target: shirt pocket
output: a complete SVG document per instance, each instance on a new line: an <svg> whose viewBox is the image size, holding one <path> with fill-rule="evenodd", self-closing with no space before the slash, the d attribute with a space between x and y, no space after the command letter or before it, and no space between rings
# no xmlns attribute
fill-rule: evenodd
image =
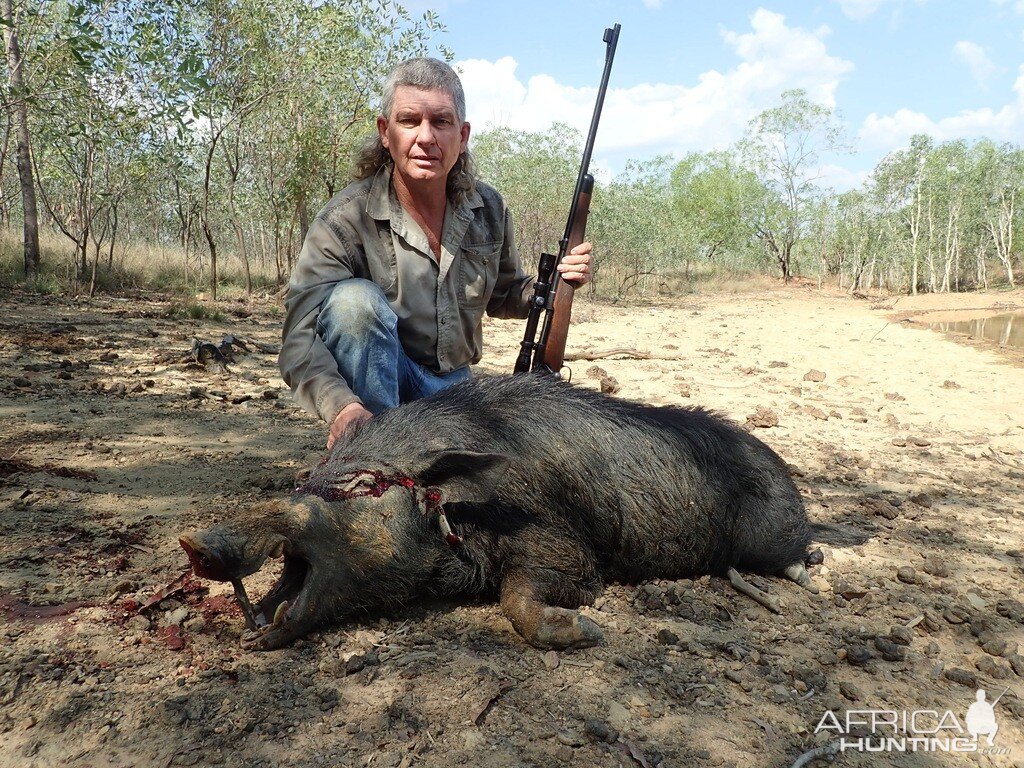
<svg viewBox="0 0 1024 768"><path fill-rule="evenodd" d="M369 273L369 279L380 287L390 301L396 300L397 292L397 276L398 272L396 251L393 239L393 234L388 222L378 223L376 242L370 237L366 238L366 260Z"/></svg>
<svg viewBox="0 0 1024 768"><path fill-rule="evenodd" d="M460 256L460 297L465 308L478 308L486 305L497 281L500 249L500 242L466 245L462 246Z"/></svg>

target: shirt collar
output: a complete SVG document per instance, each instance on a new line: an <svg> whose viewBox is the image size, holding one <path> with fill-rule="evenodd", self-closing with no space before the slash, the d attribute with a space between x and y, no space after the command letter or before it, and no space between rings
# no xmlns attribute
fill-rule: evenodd
<svg viewBox="0 0 1024 768"><path fill-rule="evenodd" d="M392 212L400 210L400 204L391 184L391 176L392 168L391 164L384 164L375 174L372 180L365 211L371 218L381 221L392 219ZM483 201L478 191L474 188L466 198L456 205L451 206L453 215L468 221L473 218L473 210L483 206Z"/></svg>

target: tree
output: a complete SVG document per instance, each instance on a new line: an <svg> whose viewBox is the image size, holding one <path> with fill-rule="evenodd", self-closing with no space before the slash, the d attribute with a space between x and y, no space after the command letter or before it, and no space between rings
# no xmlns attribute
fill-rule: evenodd
<svg viewBox="0 0 1024 768"><path fill-rule="evenodd" d="M741 167L734 153L730 152L689 153L672 170L671 183L673 201L682 233L689 245L686 251L697 253L700 258L708 260L729 255L739 255L748 248L755 235L750 212L759 209L766 193L762 184L753 172Z"/></svg>
<svg viewBox="0 0 1024 768"><path fill-rule="evenodd" d="M841 129L831 109L811 101L803 90L787 90L782 95L782 104L764 111L751 120L738 149L744 162L758 177L771 194L762 198L760 209L756 211L755 222L756 231L767 252L776 262L784 280L789 280L794 248L807 222L809 203L821 193L817 185L822 151L845 151Z"/></svg>
<svg viewBox="0 0 1024 768"><path fill-rule="evenodd" d="M37 204L31 162L31 141L28 122L27 92L24 74L24 60L19 39L20 14L16 15L12 0L1 0L0 5L0 23L4 28L6 59L8 70L8 86L3 95L4 106L14 130L16 145L16 157L23 209L24 272L27 279L38 275L40 267L40 258Z"/></svg>

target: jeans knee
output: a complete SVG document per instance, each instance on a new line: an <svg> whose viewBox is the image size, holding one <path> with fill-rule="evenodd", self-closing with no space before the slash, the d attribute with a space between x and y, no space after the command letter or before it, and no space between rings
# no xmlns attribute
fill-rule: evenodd
<svg viewBox="0 0 1024 768"><path fill-rule="evenodd" d="M382 325L391 330L397 325L397 318L381 288L371 281L358 278L351 278L339 282L321 308L319 325L325 330L335 330L358 336Z"/></svg>

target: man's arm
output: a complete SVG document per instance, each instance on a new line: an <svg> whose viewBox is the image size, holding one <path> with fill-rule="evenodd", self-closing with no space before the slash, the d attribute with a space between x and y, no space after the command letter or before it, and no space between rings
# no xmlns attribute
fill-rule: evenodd
<svg viewBox="0 0 1024 768"><path fill-rule="evenodd" d="M297 402L305 409L320 416L329 425L346 405L361 402L338 371L337 363L317 332L316 323L321 307L339 281L353 277L353 271L348 251L338 233L319 216L311 225L292 275L285 304L286 312L279 363L282 378L290 387Z"/></svg>

